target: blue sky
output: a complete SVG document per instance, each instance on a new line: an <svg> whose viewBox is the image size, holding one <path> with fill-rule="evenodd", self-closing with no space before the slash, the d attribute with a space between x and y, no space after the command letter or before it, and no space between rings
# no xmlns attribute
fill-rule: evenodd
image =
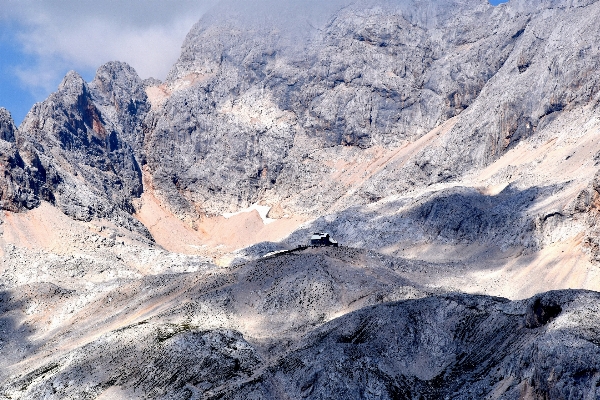
<svg viewBox="0 0 600 400"><path fill-rule="evenodd" d="M31 58L22 53L20 46L14 40L12 33L14 24L2 23L0 26L0 105L10 110L14 117L18 117L22 118L34 102L34 97L21 83L15 74L15 65L31 63Z"/></svg>
<svg viewBox="0 0 600 400"><path fill-rule="evenodd" d="M218 0L23 0L0 0L0 105L10 111L18 126L34 103L44 100L57 86L69 70L75 70L88 81L92 80L96 69L105 62L116 60L129 62L142 78L152 77L163 79L179 55L180 47L186 34L194 23ZM489 0L495 5L505 0Z"/></svg>
<svg viewBox="0 0 600 400"><path fill-rule="evenodd" d="M16 125L20 123L35 102L41 101L47 97L49 93L57 87L63 77L71 68L65 63L58 63L49 76L40 77L40 73L35 71L35 66L40 64L39 56L34 53L26 51L16 34L22 30L16 22L0 22L0 106L9 110L15 120ZM92 80L95 69L83 66L77 70L86 80ZM26 72L31 70L31 74L37 75L41 79L45 79L44 84L37 84L26 78Z"/></svg>
<svg viewBox="0 0 600 400"><path fill-rule="evenodd" d="M35 102L43 101L57 86L69 70L75 70L88 81L92 80L97 68L105 62L116 60L129 62L142 78L153 77L164 79L169 69L178 58L182 42L192 26L216 0L0 0L0 106L8 109L18 125Z"/></svg>

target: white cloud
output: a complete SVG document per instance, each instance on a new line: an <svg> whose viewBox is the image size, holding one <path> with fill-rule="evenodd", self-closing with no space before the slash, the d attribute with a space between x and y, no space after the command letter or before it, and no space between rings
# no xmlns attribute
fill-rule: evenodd
<svg viewBox="0 0 600 400"><path fill-rule="evenodd" d="M217 0L123 0L0 0L0 19L10 22L17 27L14 35L24 52L33 56L31 63L16 66L18 78L34 92L47 92L56 88L57 74L62 75L67 69L84 70L94 70L104 63L113 60L125 61L134 67L142 78L153 76L162 80L179 55L181 45L187 32Z"/></svg>

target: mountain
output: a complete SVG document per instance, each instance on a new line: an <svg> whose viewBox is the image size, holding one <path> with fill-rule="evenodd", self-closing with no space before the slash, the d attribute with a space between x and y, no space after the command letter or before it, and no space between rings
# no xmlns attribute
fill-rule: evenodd
<svg viewBox="0 0 600 400"><path fill-rule="evenodd" d="M600 3L592 0L516 0L494 7L486 1L373 0L365 3L259 0L252 2L222 1L193 27L183 43L181 55L164 81L140 78L132 67L119 61L101 65L91 83L69 72L55 93L33 107L17 129L7 110L0 109L0 353L0 398L414 398L595 398L598 369L596 316L600 252L598 223L600 203L599 34ZM336 249L299 248L316 231L327 231L343 245Z"/></svg>

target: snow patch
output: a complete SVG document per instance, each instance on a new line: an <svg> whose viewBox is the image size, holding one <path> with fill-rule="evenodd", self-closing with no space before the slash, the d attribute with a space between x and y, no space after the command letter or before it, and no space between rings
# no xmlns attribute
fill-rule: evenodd
<svg viewBox="0 0 600 400"><path fill-rule="evenodd" d="M270 206L263 206L255 204L247 208L234 213L224 213L223 216L224 218L228 219L236 215L244 213L249 213L255 210L257 211L265 225L269 224L277 220L269 217L268 219L267 215L271 208Z"/></svg>

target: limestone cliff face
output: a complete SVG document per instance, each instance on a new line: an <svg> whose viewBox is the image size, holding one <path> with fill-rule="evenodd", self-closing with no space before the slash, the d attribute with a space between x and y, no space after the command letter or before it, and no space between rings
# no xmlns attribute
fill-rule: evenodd
<svg viewBox="0 0 600 400"><path fill-rule="evenodd" d="M158 178L157 182L176 210L194 202L210 214L264 200L264 192L270 189L282 198L292 197L306 190L322 211L333 196L341 197L346 188L338 188L321 200L317 200L313 182L320 179L321 160L310 160L310 154L319 149L341 146L353 146L363 149L375 146L395 147L415 140L465 109L475 100L486 83L500 69L517 42L515 35L526 23L527 16L512 17L482 2L475 4L452 3L446 6L430 6L423 16L418 4L366 8L351 7L337 12L322 29L307 32L306 44L292 46L273 29L234 22L205 20L198 23L186 38L180 59L170 73L164 86L169 95L155 113L156 127L149 135L149 166ZM301 211L307 206L294 199L291 206Z"/></svg>
<svg viewBox="0 0 600 400"><path fill-rule="evenodd" d="M494 8L485 1L371 0L350 5L344 0L332 0L314 16L319 0L241 1L223 1L192 28L184 42L181 55L164 82L141 79L128 64L113 61L102 66L89 84L72 71L46 100L35 105L18 129L5 109L0 112L0 398L97 399L272 399L303 398L410 399L415 398L500 399L599 398L600 374L599 295L594 291L549 289L600 289L600 30L600 2L589 0L514 0ZM297 248L315 231L329 231L343 246L332 248ZM252 205L251 212L233 213Z"/></svg>
<svg viewBox="0 0 600 400"><path fill-rule="evenodd" d="M143 145L144 141L144 129L148 129L142 124L150 108L145 89L145 84L139 77L133 68L126 63L118 62L109 62L99 68L94 79L89 85L90 95L94 105L98 108L104 120L110 124L111 128L115 130L120 140L133 150L137 163L144 164L144 159ZM139 185L132 184L134 188L134 196L139 194L140 189Z"/></svg>
<svg viewBox="0 0 600 400"><path fill-rule="evenodd" d="M0 204L2 209L18 212L36 207L40 204L40 200L46 200L52 202L54 198L52 193L45 183L56 178L51 171L47 170L41 162L36 152L30 144L20 143L17 131L11 116L7 110L0 108Z"/></svg>
<svg viewBox="0 0 600 400"><path fill-rule="evenodd" d="M4 108L0 108L0 139L1 139L7 142L15 142L15 133L17 130L14 124L12 117L8 111Z"/></svg>
<svg viewBox="0 0 600 400"><path fill-rule="evenodd" d="M281 21L263 24L236 18L205 17L187 35L180 58L164 83L141 80L129 65L114 62L103 65L90 85L70 73L55 94L32 110L20 128L24 136L47 148L57 148L64 168L72 168L95 194L128 213L133 213L132 201L142 193L141 166L147 164L154 188L164 205L183 219L197 220L202 215L233 211L257 202L280 203L295 213L322 214L349 205L366 204L381 198L438 183L459 181L467 172L486 167L525 139L545 137L545 128L563 112L595 104L597 85L594 16L599 12L597 2L578 3L560 2L544 5L515 1L495 8L484 2L452 2L441 4L413 2L368 3L334 10L322 26L308 27L299 43L291 43L289 34L281 33ZM449 131L432 146L422 146L400 165L386 166L357 184L328 179L334 168L328 162L332 151L340 154L353 148L362 151L372 148L394 149L414 142L451 119ZM577 32L564 33L576 24Z"/></svg>
<svg viewBox="0 0 600 400"><path fill-rule="evenodd" d="M256 19L268 2L258 2L256 11L226 3L197 23L186 37L180 57L165 81L142 80L129 65L113 61L101 67L89 85L75 73L68 74L54 95L34 106L18 130L3 113L0 132L6 148L3 209L19 210L34 207L45 198L76 219L107 218L135 230L146 230L133 218L143 193L142 169L146 170L146 187L166 211L193 225L204 217L234 211L259 202L274 207L271 216L302 215L307 218L331 215L319 226L336 232L348 243L362 246L364 233L385 226L383 243L398 247L399 242L490 243L536 251L553 241L553 230L586 232L588 247L594 249L593 218L569 211L579 192L590 185L596 170L580 149L595 127L599 88L596 16L600 11L599 2L532 2L515 0L495 8L484 2L371 2L345 7L333 2L326 17L300 22L285 15L295 8L292 0L273 7L271 20ZM549 144L572 151L563 160L580 160L586 172L544 175L551 162L539 154ZM385 225L371 225L372 214L359 208L372 205L387 217ZM560 206L546 206L551 192L563 198ZM503 196L486 195L494 187L509 187ZM434 211L444 202L452 215ZM518 161L503 161L518 152L523 153ZM492 217L486 213L490 209L504 210ZM398 210L390 213L388 204L398 204Z"/></svg>
<svg viewBox="0 0 600 400"><path fill-rule="evenodd" d="M517 1L497 7L482 3L453 2L443 6L416 4L355 6L340 10L321 28L306 32L306 42L290 49L285 37L268 28L207 18L196 25L185 40L181 57L161 88L163 94L150 118L148 140L148 164L161 193L176 214L231 211L259 201L282 203L295 212L323 213L337 202L354 205L438 183L460 181L466 173L485 167L525 140L544 140L548 127L561 113L583 107L595 107L597 92L595 15L600 11L597 2L581 4L562 3L543 5ZM356 186L326 179L334 169L328 163L332 152L342 153L348 148L364 149L382 147L390 150L412 143L455 116L451 129L432 146L423 146L399 166L384 168ZM577 33L570 32L570 26L577 26Z"/></svg>
<svg viewBox="0 0 600 400"><path fill-rule="evenodd" d="M111 115L105 116L92 98L92 90L76 72L69 72L56 92L43 102L36 104L28 114L19 128L22 143L27 143L34 148L45 166L55 169L59 178L48 184L55 198L56 205L68 215L81 220L89 220L94 217L100 217L112 219L133 229L146 230L131 215L134 211L132 201L142 193L141 170L132 148L124 138L129 138L133 133L127 129L126 118L117 125L110 120ZM117 91L107 84L99 85L110 66L108 65L99 71L99 77L93 83L101 89L96 89L99 104L106 107L104 98ZM116 100L112 108L119 109L120 104Z"/></svg>

